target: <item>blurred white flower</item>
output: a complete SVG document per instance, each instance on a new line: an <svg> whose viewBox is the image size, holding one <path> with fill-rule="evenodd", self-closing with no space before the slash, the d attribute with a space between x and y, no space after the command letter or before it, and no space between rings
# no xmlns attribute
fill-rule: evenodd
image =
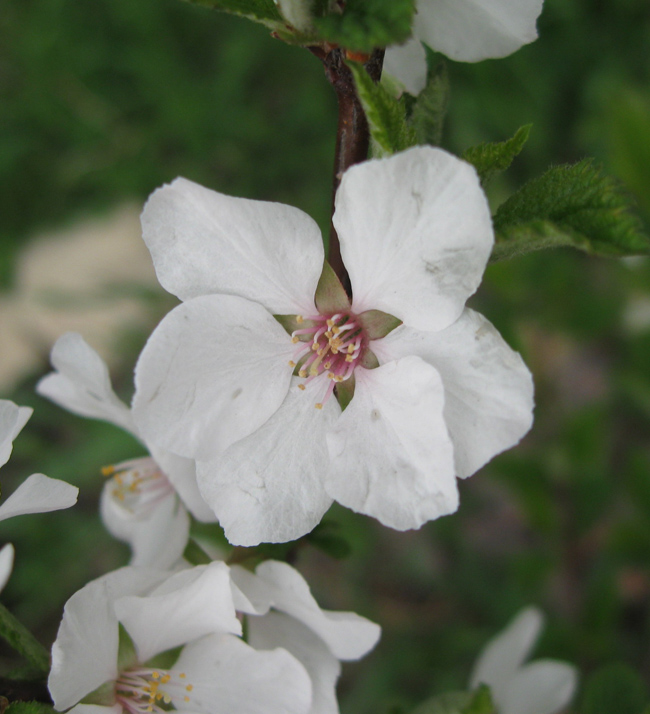
<svg viewBox="0 0 650 714"><path fill-rule="evenodd" d="M470 680L470 688L475 688L484 683L490 687L493 700L499 714L555 714L569 704L577 688L577 672L575 667L565 662L546 659L540 659L525 663L540 634L544 618L539 610L529 607L519 613L506 629L488 643L479 657Z"/></svg>
<svg viewBox="0 0 650 714"><path fill-rule="evenodd" d="M133 550L132 565L166 568L174 564L182 554L189 537L190 521L187 510L203 522L215 521L215 517L198 492L194 462L156 448L141 439L152 456L130 460L104 469L104 474L109 477L102 492L100 510L107 529L116 537L129 543ZM52 350L51 361L56 371L44 377L37 385L37 392L74 413L111 422L139 438L129 407L120 400L113 390L107 366L96 352L76 333L67 333L58 339Z"/></svg>
<svg viewBox="0 0 650 714"><path fill-rule="evenodd" d="M542 10L543 0L417 0L413 31L413 38L403 45L387 48L383 71L394 78L410 93L416 95L425 87L427 73L426 56L422 43L456 61L475 62L486 59L505 57L537 38L536 21Z"/></svg>
<svg viewBox="0 0 650 714"><path fill-rule="evenodd" d="M57 711L72 708L78 714L105 712L139 714L150 712L161 714L172 705L175 710L197 714L260 714L335 714L338 710L334 691L339 659L358 659L376 643L379 627L351 613L328 613L319 609L302 578L288 565L271 562L259 566L256 575L238 567L233 575L224 563L217 562L172 573L129 567L108 574L84 587L68 601L53 650L49 688ZM249 645L241 639L242 626L236 610L249 616ZM183 647L161 667L151 660L177 647ZM129 637L120 636L120 624Z"/></svg>
<svg viewBox="0 0 650 714"><path fill-rule="evenodd" d="M532 425L532 378L526 367L485 318L465 307L465 301L478 287L494 241L490 213L474 168L444 151L418 146L399 155L354 166L344 176L337 193L334 220L354 294L351 304L335 277L327 283L329 290L316 291L325 258L318 226L304 213L289 206L229 197L180 179L152 194L143 213L143 232L163 287L184 300L153 332L137 364L133 414L145 439L196 461L199 487L233 543L246 544L294 539L313 529L333 500L400 530L420 527L424 522L456 510L458 503L456 476L468 477L495 455L516 443ZM354 396L343 412L332 392L353 391ZM286 315L296 329L289 336L275 316Z"/></svg>

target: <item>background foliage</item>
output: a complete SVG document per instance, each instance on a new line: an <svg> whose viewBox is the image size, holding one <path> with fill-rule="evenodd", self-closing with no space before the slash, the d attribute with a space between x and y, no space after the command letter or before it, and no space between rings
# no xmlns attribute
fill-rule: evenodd
<svg viewBox="0 0 650 714"><path fill-rule="evenodd" d="M536 378L537 404L535 428L519 448L501 456L461 486L461 511L409 534L392 532L369 519L334 508L330 515L353 548L349 558L338 561L307 545L295 557L324 607L357 610L383 624L382 645L362 663L346 667L340 695L343 713L398 712L432 694L465 685L477 651L521 606L536 602L550 617L538 654L574 661L585 674L609 662L623 662L648 675L650 658L650 262L596 259L565 249L492 264L472 305L487 315L523 354ZM96 0L92 5L62 0L4 0L0 26L0 287L11 293L16 255L38 229L69 226L77 217L103 212L127 198L141 203L152 189L179 174L234 195L293 203L314 216L326 232L336 120L335 99L317 60L306 51L274 41L263 27L174 0ZM521 125L533 123L529 142L507 173L495 179L488 189L495 208L521 184L555 164L573 162L592 154L626 184L650 222L650 8L646 0L546 0L538 41L506 60L467 65L448 63L452 99L441 145L459 154L479 142L508 140ZM1 524L0 537L17 545L17 567L3 596L4 603L50 645L64 601L87 580L127 562L127 550L106 535L95 514L101 466L141 453L139 445L115 428L69 416L33 394L37 374L3 397L37 408L34 417L15 444L14 457L1 473L5 491L34 470L82 486L80 505L73 510ZM130 398L132 365L146 334L122 335L122 368L114 375L121 394ZM170 304L160 293L158 315Z"/></svg>

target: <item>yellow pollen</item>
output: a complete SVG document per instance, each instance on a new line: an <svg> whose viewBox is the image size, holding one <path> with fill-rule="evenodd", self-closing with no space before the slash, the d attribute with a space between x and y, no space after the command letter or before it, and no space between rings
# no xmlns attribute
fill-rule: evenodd
<svg viewBox="0 0 650 714"><path fill-rule="evenodd" d="M299 383L298 388L304 391L306 388L304 384L300 384Z"/></svg>
<svg viewBox="0 0 650 714"><path fill-rule="evenodd" d="M293 336L292 339L292 343L296 343L299 342L299 338L297 336Z"/></svg>
<svg viewBox="0 0 650 714"><path fill-rule="evenodd" d="M163 697L162 696L163 701L167 704L170 704L171 702L171 698L169 694L165 693Z"/></svg>
<svg viewBox="0 0 650 714"><path fill-rule="evenodd" d="M179 678L184 679L186 678L186 674L184 673L180 673L179 676ZM299 315L300 321L302 321L302 319Z"/></svg>
<svg viewBox="0 0 650 714"><path fill-rule="evenodd" d="M161 679L161 683L164 684L165 684L170 681L171 677L169 674L165 674Z"/></svg>
<svg viewBox="0 0 650 714"><path fill-rule="evenodd" d="M323 404L321 403L316 403L315 406L315 408L321 410L323 408Z"/></svg>
<svg viewBox="0 0 650 714"><path fill-rule="evenodd" d="M303 377L302 378L306 377L307 374L305 370L301 368L298 373L299 377Z"/></svg>
<svg viewBox="0 0 650 714"><path fill-rule="evenodd" d="M327 331L324 334L329 340L333 335L331 331Z"/></svg>
<svg viewBox="0 0 650 714"><path fill-rule="evenodd" d="M295 362L290 360L288 363L290 367L294 368L296 367L296 363Z"/></svg>
<svg viewBox="0 0 650 714"><path fill-rule="evenodd" d="M193 685L191 684L189 684L185 687L188 692L191 692L193 689Z"/></svg>
<svg viewBox="0 0 650 714"><path fill-rule="evenodd" d="M338 375L334 377L334 378L336 382L340 382L344 381L342 376Z"/></svg>
<svg viewBox="0 0 650 714"><path fill-rule="evenodd" d="M328 372L328 378L330 379L334 379L335 377L334 373L330 372L329 374Z"/></svg>
<svg viewBox="0 0 650 714"><path fill-rule="evenodd" d="M101 468L101 472L103 476L108 477L114 474L115 472L115 468L113 465L109 465Z"/></svg>
<svg viewBox="0 0 650 714"><path fill-rule="evenodd" d="M299 315L297 315L296 318L296 323L300 324L301 323L302 323L304 319L303 316Z"/></svg>
<svg viewBox="0 0 650 714"><path fill-rule="evenodd" d="M340 332L340 328L337 326L333 326L332 329L332 331L335 335L339 333Z"/></svg>
<svg viewBox="0 0 650 714"><path fill-rule="evenodd" d="M330 319L329 318L326 322L327 326L331 328L334 324L334 321Z"/></svg>
<svg viewBox="0 0 650 714"><path fill-rule="evenodd" d="M118 474L118 475L115 476L115 482L120 486L122 486L123 482L123 480L122 476Z"/></svg>
<svg viewBox="0 0 650 714"><path fill-rule="evenodd" d="M348 350L347 350L349 354L350 354L354 352L354 344L353 346L352 344L348 346Z"/></svg>
<svg viewBox="0 0 650 714"><path fill-rule="evenodd" d="M159 672L155 671L152 674L152 678L155 680L159 679L161 675L160 674Z"/></svg>
<svg viewBox="0 0 650 714"><path fill-rule="evenodd" d="M190 701L190 697L188 696L184 696L184 700L185 702L189 702Z"/></svg>
<svg viewBox="0 0 650 714"><path fill-rule="evenodd" d="M319 350L319 346L318 343L314 342L313 344L312 342L311 349L313 351L317 351Z"/></svg>
<svg viewBox="0 0 650 714"><path fill-rule="evenodd" d="M348 355L345 357L345 361L351 363L354 359L352 355Z"/></svg>

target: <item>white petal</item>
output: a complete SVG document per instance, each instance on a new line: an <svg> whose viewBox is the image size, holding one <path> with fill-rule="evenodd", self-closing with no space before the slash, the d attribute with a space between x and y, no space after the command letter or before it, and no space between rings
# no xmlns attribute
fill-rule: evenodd
<svg viewBox="0 0 650 714"><path fill-rule="evenodd" d="M12 442L27 422L33 412L32 408L24 407L20 407L8 400L0 400L0 466L3 466L8 460L12 451Z"/></svg>
<svg viewBox="0 0 650 714"><path fill-rule="evenodd" d="M185 679L192 687L188 702L184 701L186 693L172 698L173 703L179 711L207 714L308 714L311 698L311 681L305 669L292 655L281 649L259 652L232 635L212 635L190 644L184 648L173 670L187 674Z"/></svg>
<svg viewBox="0 0 650 714"><path fill-rule="evenodd" d="M205 522L216 522L216 516L201 495L198 486L196 471L196 465L194 460L182 457L152 445L150 449L152 456L162 471L171 483L187 508L198 521Z"/></svg>
<svg viewBox="0 0 650 714"><path fill-rule="evenodd" d="M306 32L313 28L311 9L311 4L310 0L275 0L281 13L286 20L290 24L295 28L301 31Z"/></svg>
<svg viewBox="0 0 650 714"><path fill-rule="evenodd" d="M110 573L90 583L72 596L66 604L61 624L52 651L52 669L47 683L57 711L68 709L102 684L115 679L117 675L118 633L118 622L114 612L114 601L121 596L142 591L158 583L164 575L151 571L126 567Z"/></svg>
<svg viewBox="0 0 650 714"><path fill-rule="evenodd" d="M131 566L156 568L163 570L171 568L182 556L189 539L190 520L186 510L174 493L170 493L154 506L146 518L139 518L126 510L120 500L113 495L114 485L109 481L105 485L100 498L100 513L105 526L113 536L130 544L133 554L130 562Z"/></svg>
<svg viewBox="0 0 650 714"><path fill-rule="evenodd" d="M67 332L56 341L51 353L51 362L56 371L41 379L36 388L38 393L50 399L67 410L82 416L105 420L117 425L136 435L129 407L120 400L113 390L107 366L100 356L84 340L78 333Z"/></svg>
<svg viewBox="0 0 650 714"><path fill-rule="evenodd" d="M51 478L41 474L33 474L22 483L0 507L0 521L11 517L29 514L49 512L68 508L74 505L77 501L79 489L63 481Z"/></svg>
<svg viewBox="0 0 650 714"><path fill-rule="evenodd" d="M411 38L404 44L391 46L386 49L383 66L383 74L388 75L412 95L417 96L426 85L427 73L426 53L419 39Z"/></svg>
<svg viewBox="0 0 650 714"><path fill-rule="evenodd" d="M245 568L241 566L234 565L230 567L231 583L235 608L238 612L254 615L265 615L269 610L272 603L271 597L267 583Z"/></svg>
<svg viewBox="0 0 650 714"><path fill-rule="evenodd" d="M335 688L341 669L339 661L315 633L296 620L281 613L272 612L263 617L254 617L249 619L248 641L255 649L266 650L276 647L282 647L290 652L306 669L311 679L312 687L312 703L308 714L339 714Z"/></svg>
<svg viewBox="0 0 650 714"><path fill-rule="evenodd" d="M13 545L8 542L0 551L0 591L3 590L11 574L13 567L15 552Z"/></svg>
<svg viewBox="0 0 650 714"><path fill-rule="evenodd" d="M222 295L211 295L193 299L179 306L166 316L149 339L137 363L135 376L136 386L133 409L138 428L147 440L183 456L206 460L214 458L234 442L254 432L279 408L288 390L292 370L288 365L294 346L284 329L261 305L238 297Z"/></svg>
<svg viewBox="0 0 650 714"><path fill-rule="evenodd" d="M262 304L273 314L312 313L314 293L322 268L324 254L321 235L317 224L302 211L286 205L232 197L212 191L185 179L180 178L153 193L146 205L142 216L143 236L152 255L158 278L165 289L184 300L205 294L218 293L236 295Z"/></svg>
<svg viewBox="0 0 650 714"><path fill-rule="evenodd" d="M327 437L331 461L325 487L334 499L356 511L376 517L384 524L399 530L418 528L425 522L455 511L458 506L458 493L454 474L453 449L443 417L444 396L440 376L436 370L417 357L407 357L372 370L355 369L356 385L353 399Z"/></svg>
<svg viewBox="0 0 650 714"><path fill-rule="evenodd" d="M198 566L175 574L147 596L127 596L115 601L115 614L133 639L140 661L144 662L157 654L210 633L221 632L241 633L241 625L236 616L230 588L230 578L227 566L221 562L214 562L205 566Z"/></svg>
<svg viewBox="0 0 650 714"><path fill-rule="evenodd" d="M356 313L372 308L382 310L419 329L440 330L452 323L461 314L465 301L478 287L493 244L493 232L489 208L474 168L450 154L432 147L415 147L389 158L370 161L354 166L345 173L336 196L336 211L332 219L340 237L342 256L351 278Z"/></svg>
<svg viewBox="0 0 650 714"><path fill-rule="evenodd" d="M509 683L530 653L539 636L543 622L543 615L537 608L529 607L520 612L506 628L488 643L482 651L475 665L470 681L470 688L474 689L483 683L489 685L496 700L503 700Z"/></svg>
<svg viewBox="0 0 650 714"><path fill-rule="evenodd" d="M566 707L572 699L577 687L577 675L575 667L562 662L549 660L537 660L520 669L509 684L502 702L497 702L500 706L499 711L503 714L555 714Z"/></svg>
<svg viewBox="0 0 650 714"><path fill-rule="evenodd" d="M372 344L379 359L396 359L404 355L415 354L434 366L442 376L445 393L444 416L453 442L457 475L464 478L470 476L497 454L513 446L525 435L532 425L534 400L532 376L518 353L514 352L486 318L467 308L459 319L445 330L437 333L420 332L403 326L396 329L385 338Z"/></svg>
<svg viewBox="0 0 650 714"><path fill-rule="evenodd" d="M299 572L287 564L277 561L265 561L256 568L256 575L267 584L273 607L300 621L319 636L327 645L334 656L342 660L356 660L366 654L378 641L381 631L378 625L354 613L322 610L311 594L310 588Z"/></svg>
<svg viewBox="0 0 650 714"><path fill-rule="evenodd" d="M320 410L315 408L326 388L324 378L313 380L303 392L298 386L303 380L294 378L285 400L273 416L258 430L233 445L219 458L212 462L197 464L199 486L204 497L214 510L230 543L249 546L264 542L282 542L296 539L315 528L332 501L321 484L327 467L326 429L333 424L341 409L333 397Z"/></svg>
<svg viewBox="0 0 650 714"><path fill-rule="evenodd" d="M543 0L450 0L419 0L414 26L414 34L434 49L457 61L474 62L489 58L504 57L518 50L521 46L537 39L536 21L542 9Z"/></svg>

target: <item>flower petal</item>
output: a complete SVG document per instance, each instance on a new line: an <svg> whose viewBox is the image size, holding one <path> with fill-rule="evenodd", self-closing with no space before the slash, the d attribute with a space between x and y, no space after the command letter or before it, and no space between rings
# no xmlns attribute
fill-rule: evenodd
<svg viewBox="0 0 650 714"><path fill-rule="evenodd" d="M199 486L206 501L212 506L229 541L234 544L250 546L263 542L282 542L299 538L316 526L333 501L322 486L322 480L327 467L326 429L333 424L340 410L336 401L331 398L320 411L315 406L326 387L323 379L315 379L302 392L297 386L302 381L295 377L282 405L261 428L233 445L219 458L211 462L197 464Z"/></svg>
<svg viewBox="0 0 650 714"><path fill-rule="evenodd" d="M29 419L33 412L32 408L26 407L20 407L8 400L0 400L0 466L6 464L11 454L13 446L12 442L16 437Z"/></svg>
<svg viewBox="0 0 650 714"><path fill-rule="evenodd" d="M457 61L477 62L484 59L504 57L518 50L521 46L537 39L536 21L542 10L543 0L518 0L514 3L510 0L419 0L414 25L414 35L434 49Z"/></svg>
<svg viewBox="0 0 650 714"><path fill-rule="evenodd" d="M454 453L457 476L464 478L470 476L497 454L515 445L531 427L534 401L532 377L520 355L512 350L489 321L479 313L466 309L458 320L444 331L436 333L413 330L405 326L399 327L382 340L373 343L373 349L380 361L397 359L405 355L415 354L434 366L442 376L445 393L444 415L454 446Z"/></svg>
<svg viewBox="0 0 650 714"><path fill-rule="evenodd" d="M342 256L351 278L355 313L370 309L383 310L415 328L426 330L441 330L458 318L468 297L477 289L493 245L493 234L490 211L475 170L471 165L442 150L431 147L415 147L390 158L365 162L352 167L344 175L336 196L336 208L333 220L340 239Z"/></svg>
<svg viewBox="0 0 650 714"><path fill-rule="evenodd" d="M322 268L324 253L319 227L310 217L298 209L286 205L232 197L212 191L185 179L180 178L153 193L146 204L142 217L143 237L151 253L159 280L165 289L184 300L206 294L217 293L235 295L260 303L274 314L310 314L314 311L313 296Z"/></svg>
<svg viewBox="0 0 650 714"><path fill-rule="evenodd" d="M156 568L163 570L171 568L182 556L189 539L190 520L186 510L175 494L170 493L154 506L150 514L144 519L128 513L119 500L113 496L114 485L110 482L106 482L100 500L100 513L105 526L113 536L130 544L133 554L130 562L131 566Z"/></svg>
<svg viewBox="0 0 650 714"><path fill-rule="evenodd" d="M419 39L412 38L401 45L395 45L387 48L384 59L383 74L388 75L412 95L417 96L426 85L427 77L427 70L426 53Z"/></svg>
<svg viewBox="0 0 650 714"><path fill-rule="evenodd" d="M3 590L10 577L13 567L15 552L13 545L8 542L0 551L0 591Z"/></svg>
<svg viewBox="0 0 650 714"><path fill-rule="evenodd" d="M149 339L138 361L135 374L136 389L133 411L137 426L147 440L183 456L206 460L214 458L233 443L253 433L278 409L286 395L291 377L288 362L294 349L291 339L279 324L261 305L239 297L223 295L209 295L191 300L177 307L165 317Z"/></svg>
<svg viewBox="0 0 650 714"><path fill-rule="evenodd" d="M173 670L187 674L185 679L192 688L188 696L187 691L180 696L172 694L172 701L178 711L205 714L295 714L308 714L311 700L311 681L303 666L289 653L281 649L258 652L241 640L230 635L211 635L185 646Z"/></svg>
<svg viewBox="0 0 650 714"><path fill-rule="evenodd" d="M497 700L501 714L555 714L564 709L571 700L577 688L577 673L575 667L563 662L548 660L536 660L520 669L508 686L502 701Z"/></svg>
<svg viewBox="0 0 650 714"><path fill-rule="evenodd" d="M63 481L51 478L41 474L33 474L22 483L0 507L0 521L13 517L27 514L44 513L68 508L74 505L77 501L79 489Z"/></svg>
<svg viewBox="0 0 650 714"><path fill-rule="evenodd" d="M282 613L272 612L265 616L249 618L248 640L250 645L259 650L267 650L277 647L282 647L291 653L306 669L310 677L312 685L312 701L309 714L340 714L336 694L336 685L341 669L339 661L319 637L302 623Z"/></svg>
<svg viewBox="0 0 650 714"><path fill-rule="evenodd" d="M287 564L277 561L265 561L258 566L255 572L258 577L266 583L273 608L281 611L300 621L319 636L322 641L326 643L333 655L339 660L355 660L360 658L376 645L380 635L380 626L352 612L329 611L321 609L311 593L309 586L299 572Z"/></svg>
<svg viewBox="0 0 650 714"><path fill-rule="evenodd" d="M113 606L116 599L124 595L141 592L159 583L166 575L147 570L126 567L108 574L88 584L72 596L65 605L62 622L52 649L52 667L48 682L49 690L57 710L62 711L76 704L85 696L107 681L113 680L117 677L118 623Z"/></svg>
<svg viewBox="0 0 650 714"><path fill-rule="evenodd" d="M327 437L331 461L325 487L333 498L356 511L376 517L384 524L399 530L417 528L427 521L455 511L458 505L458 493L454 474L453 449L443 417L444 396L441 379L437 371L418 357L407 357L372 370L355 369L356 384L354 397Z"/></svg>
<svg viewBox="0 0 650 714"><path fill-rule="evenodd" d="M68 332L61 336L54 345L51 354L51 362L56 371L44 377L37 385L36 389L39 394L48 398L60 406L78 415L104 420L117 425L137 436L129 408L117 396L113 390L107 366L97 352L90 347L78 333Z"/></svg>
<svg viewBox="0 0 650 714"><path fill-rule="evenodd" d="M540 634L543 622L542 612L533 607L528 607L520 612L508 626L485 646L476 663L470 679L470 688L474 689L481 684L487 684L491 689L495 699L503 700L510 682L529 655Z"/></svg>
<svg viewBox="0 0 650 714"><path fill-rule="evenodd" d="M199 637L216 632L226 632L241 634L241 625L236 616L232 597L228 567L223 562L214 562L205 566L198 566L175 574L146 596L126 596L115 601L115 613L133 640L141 663L145 662L156 654L189 642Z"/></svg>
<svg viewBox="0 0 650 714"><path fill-rule="evenodd" d="M231 586L233 593L233 599L237 612L241 612L253 615L265 615L269 610L272 603L267 584L247 569L241 566L234 565L230 566Z"/></svg>

